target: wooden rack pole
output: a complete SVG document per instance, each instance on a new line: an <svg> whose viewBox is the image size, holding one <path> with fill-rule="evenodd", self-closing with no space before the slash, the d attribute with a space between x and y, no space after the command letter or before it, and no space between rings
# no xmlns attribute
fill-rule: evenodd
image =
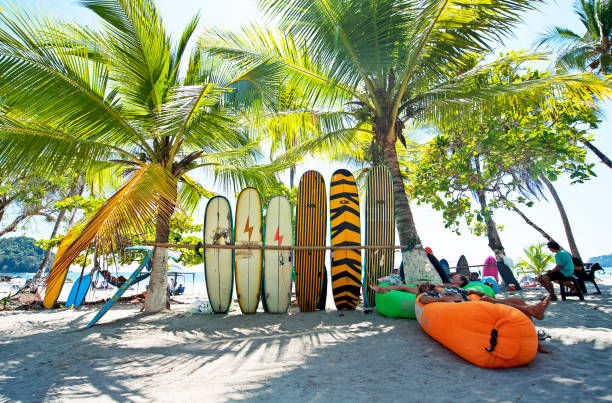
<svg viewBox="0 0 612 403"><path fill-rule="evenodd" d="M247 244L237 245L220 245L204 244L200 245L186 244L156 243L150 243L151 246L174 248L180 248L193 249L197 248L208 249L233 249L256 250L345 250L364 249L368 250L385 249L406 249L406 246L378 246L366 245L344 246L286 246L264 245Z"/></svg>
<svg viewBox="0 0 612 403"><path fill-rule="evenodd" d="M488 263L487 265L483 264L479 265L468 265L467 267L471 268L474 267L481 267L488 266ZM458 267L456 266L454 267L449 267L444 269L457 269ZM462 266L460 267L464 267L466 266Z"/></svg>

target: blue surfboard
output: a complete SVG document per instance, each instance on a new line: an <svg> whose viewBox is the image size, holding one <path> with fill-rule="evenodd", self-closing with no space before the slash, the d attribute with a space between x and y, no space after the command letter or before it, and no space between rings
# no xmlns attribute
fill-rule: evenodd
<svg viewBox="0 0 612 403"><path fill-rule="evenodd" d="M87 293L90 287L92 279L92 275L85 275L76 280L72 287L66 302L66 307L70 307L72 306L77 307L81 305L84 300Z"/></svg>
<svg viewBox="0 0 612 403"><path fill-rule="evenodd" d="M152 249L149 253L147 253L144 259L136 270L132 274L126 282L122 284L114 295L103 307L89 323L86 328L92 327L119 299L130 286L134 283L136 279L149 262L153 253Z"/></svg>

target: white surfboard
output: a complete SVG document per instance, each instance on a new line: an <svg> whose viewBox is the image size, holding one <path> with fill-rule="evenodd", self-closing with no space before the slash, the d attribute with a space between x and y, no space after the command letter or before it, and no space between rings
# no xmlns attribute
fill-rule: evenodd
<svg viewBox="0 0 612 403"><path fill-rule="evenodd" d="M242 313L246 314L255 313L259 303L261 289L262 267L262 249L235 249L236 288L237 296ZM236 210L235 245L262 245L262 214L261 197L256 189L247 187L238 195Z"/></svg>
<svg viewBox="0 0 612 403"><path fill-rule="evenodd" d="M204 263L205 271L205 279L209 301L215 313L226 313L229 309L231 303L233 288L233 251L230 249L219 249L205 248L205 255ZM216 196L209 200L206 208L204 222L204 245L221 245L232 244L232 216L230 204L226 198L222 196Z"/></svg>
<svg viewBox="0 0 612 403"><path fill-rule="evenodd" d="M264 250L264 296L268 311L272 313L284 313L288 310L291 298L293 261L291 251L287 250ZM266 215L265 232L265 245L293 246L292 227L292 216L290 203L285 196L275 196L269 202Z"/></svg>

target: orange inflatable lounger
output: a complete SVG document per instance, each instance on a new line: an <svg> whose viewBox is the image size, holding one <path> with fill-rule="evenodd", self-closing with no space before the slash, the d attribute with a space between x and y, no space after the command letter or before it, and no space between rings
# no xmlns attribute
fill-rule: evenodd
<svg viewBox="0 0 612 403"><path fill-rule="evenodd" d="M533 323L526 315L514 308L503 305L480 301L472 301L459 303L437 302L424 305L420 303L419 294L415 311L418 322L427 334L466 360L480 367L486 368L513 367L524 365L531 361L536 354L538 343L537 334Z"/></svg>

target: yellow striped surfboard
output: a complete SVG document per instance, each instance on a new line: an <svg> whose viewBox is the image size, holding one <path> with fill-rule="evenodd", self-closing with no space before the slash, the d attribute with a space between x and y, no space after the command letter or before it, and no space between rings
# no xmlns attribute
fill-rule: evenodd
<svg viewBox="0 0 612 403"><path fill-rule="evenodd" d="M334 172L332 176L330 188L330 212L331 246L346 246L361 245L359 200L357 187L353 176L347 169L341 169ZM331 252L331 263L332 285L335 304L338 310L353 310L359 302L361 283L361 249L353 250L336 250Z"/></svg>
<svg viewBox="0 0 612 403"><path fill-rule="evenodd" d="M326 235L326 193L324 180L321 174L313 170L303 173L299 185L296 218L296 235L295 242L296 246L324 246ZM315 310L321 296L324 277L324 270L325 250L297 250L296 254L295 271L295 285L297 301L301 312L311 312Z"/></svg>

